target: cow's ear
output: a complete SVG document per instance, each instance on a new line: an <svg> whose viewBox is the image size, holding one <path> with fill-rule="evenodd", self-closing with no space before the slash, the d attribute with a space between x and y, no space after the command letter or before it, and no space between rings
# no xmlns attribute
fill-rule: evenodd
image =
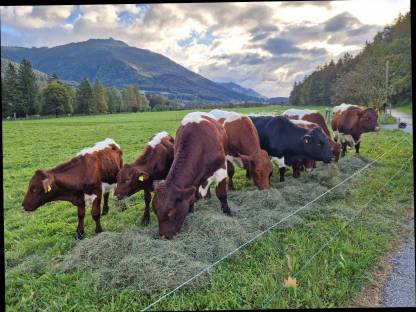
<svg viewBox="0 0 416 312"><path fill-rule="evenodd" d="M43 190L44 188L44 193L49 193L52 189L52 184L53 182L51 177L49 177L43 180L42 179Z"/></svg>
<svg viewBox="0 0 416 312"><path fill-rule="evenodd" d="M183 189L179 189L178 191L180 195L179 195L182 200L187 200L192 197L195 193L196 189L194 186L191 186L191 187Z"/></svg>
<svg viewBox="0 0 416 312"><path fill-rule="evenodd" d="M311 136L309 135L305 135L303 139L305 144L309 144L311 140Z"/></svg>
<svg viewBox="0 0 416 312"><path fill-rule="evenodd" d="M137 179L141 182L145 181L145 180L149 179L150 176L149 173L145 172L146 171L142 171L140 172L139 173Z"/></svg>

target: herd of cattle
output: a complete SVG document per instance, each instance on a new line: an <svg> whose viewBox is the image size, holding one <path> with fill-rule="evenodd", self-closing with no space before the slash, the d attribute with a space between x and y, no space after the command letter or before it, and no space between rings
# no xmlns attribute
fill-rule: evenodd
<svg viewBox="0 0 416 312"><path fill-rule="evenodd" d="M107 139L83 150L70 160L49 170L37 170L31 179L22 205L25 211L33 211L48 202L61 200L70 202L78 208L78 225L75 238L80 240L84 235L84 220L86 203L92 201L91 213L96 225L96 234L102 231L100 216L108 213L109 191L115 187L114 196L118 199L122 199L144 189L145 208L142 223L148 224L150 219L151 192L155 192L152 204L159 223L159 234L161 238L170 238L179 232L188 213L192 212L195 201L208 195L211 182L216 183L216 195L220 202L222 211L226 214L232 215L227 200L227 181L228 176L228 190L234 190L233 179L235 165L245 169L247 177L252 179L255 186L261 189L269 189L272 172L272 161L279 166L280 181L284 181L286 167L292 166L294 178L299 177L301 170L312 171L317 160L326 163L338 160L340 155L344 156L348 145L354 147L359 154L361 133L378 131L377 112L373 107L364 109L351 104L342 104L333 108L332 127L334 134L333 140L323 117L318 111L293 109L286 110L282 116L252 114L247 116L242 114L214 109L210 113L196 112L189 113L183 118L174 138L166 132L156 134L132 164L123 164L121 147L113 140ZM102 197L104 201L101 214L101 203Z"/></svg>

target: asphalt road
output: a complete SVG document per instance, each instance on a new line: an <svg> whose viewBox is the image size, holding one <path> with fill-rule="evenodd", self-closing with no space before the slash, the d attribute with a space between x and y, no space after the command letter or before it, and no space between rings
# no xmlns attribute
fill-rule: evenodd
<svg viewBox="0 0 416 312"><path fill-rule="evenodd" d="M393 116L398 119L398 122L404 122L407 124L406 128L402 129L399 130L412 134L413 132L413 125L412 116L411 114L403 113L394 109L392 109L392 116ZM388 129L398 129L398 124L394 124L396 125L382 125L383 128Z"/></svg>

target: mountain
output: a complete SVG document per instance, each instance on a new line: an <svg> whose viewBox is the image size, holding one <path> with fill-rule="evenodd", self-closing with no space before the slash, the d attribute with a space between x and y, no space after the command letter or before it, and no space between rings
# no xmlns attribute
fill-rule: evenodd
<svg viewBox="0 0 416 312"><path fill-rule="evenodd" d="M245 95L256 98L264 100L268 99L267 98L267 97L259 93L254 90L249 88L245 88L235 83L231 82L226 82L222 83L217 83L229 90Z"/></svg>
<svg viewBox="0 0 416 312"><path fill-rule="evenodd" d="M107 87L123 88L131 84L136 84L143 92L156 92L164 94L170 98L175 98L194 103L199 102L252 101L257 98L230 90L206 78L191 71L160 54L144 49L132 47L123 42L111 39L91 39L87 41L67 44L50 48L43 47L37 48L9 47L1 46L1 56L16 62L20 62L24 58L28 59L34 68L49 74L56 73L61 79L80 82L85 75L91 83L97 78Z"/></svg>
<svg viewBox="0 0 416 312"><path fill-rule="evenodd" d="M269 98L268 101L270 103L278 103L282 102L287 103L289 99L288 97L272 97L274 98Z"/></svg>
<svg viewBox="0 0 416 312"><path fill-rule="evenodd" d="M32 69L35 75L36 82L37 81L41 84L45 83L46 84L48 80L53 76L45 73L36 69ZM19 64L10 60L5 58L1 58L1 77L3 78L7 68L10 62L15 68L17 72L19 66ZM79 83L74 81L60 80L62 83L73 86L77 86L78 84Z"/></svg>

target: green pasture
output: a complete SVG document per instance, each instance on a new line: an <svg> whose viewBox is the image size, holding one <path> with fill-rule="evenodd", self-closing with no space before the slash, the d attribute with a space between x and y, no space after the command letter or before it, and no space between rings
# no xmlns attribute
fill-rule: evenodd
<svg viewBox="0 0 416 312"><path fill-rule="evenodd" d="M383 130L363 136L360 153L371 161L386 152L374 165L342 187L347 189L346 195L324 203L317 202L302 217L304 222L295 227L274 230L216 267L208 281L197 287L181 289L152 308L158 310L291 308L346 307L352 303L364 285L371 281L370 271L377 267L382 256L394 247L404 230L408 213L413 201L413 162L409 160L412 155L412 136L399 131ZM58 118L36 120L3 122L3 160L4 230L6 267L6 305L8 311L107 311L140 310L161 296L159 292L147 294L130 289L99 289L87 271L61 272L55 269L73 250L77 243L72 239L77 222L76 207L64 202L49 203L32 213L23 212L21 205L29 180L36 169L52 167L71 158L80 150L108 137L112 138L123 148L125 164L132 162L152 135L163 130L174 135L182 117L190 111L154 112ZM110 201L110 213L101 219L104 231L119 232L145 227L140 224L144 207L143 196L141 192L131 197L129 209L122 211ZM357 211L380 190L381 192L343 232L315 258L311 257L346 224L349 210ZM282 113L287 107L256 107L233 109L244 113L273 111ZM235 176L236 192L252 185L245 177L245 171L238 169ZM94 222L87 213L85 220L86 240L94 237ZM296 275L299 286L294 290L281 287L285 278ZM405 164L404 170L382 190L382 186ZM278 175L275 167L272 186L279 189ZM287 183L301 183L291 177L291 170L287 170ZM157 224L157 219L152 212L151 225ZM324 113L326 107L312 107ZM301 273L296 273L311 259ZM106 255L105 248L101 253L97 257Z"/></svg>

